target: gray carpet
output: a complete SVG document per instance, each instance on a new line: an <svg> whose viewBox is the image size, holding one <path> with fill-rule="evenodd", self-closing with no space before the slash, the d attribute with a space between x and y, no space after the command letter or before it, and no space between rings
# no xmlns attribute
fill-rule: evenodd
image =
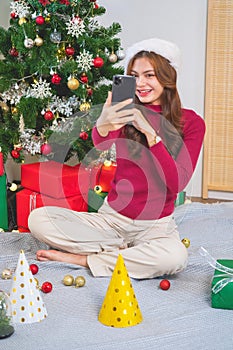
<svg viewBox="0 0 233 350"><path fill-rule="evenodd" d="M188 237L192 243L189 249L189 263L185 271L175 276L169 277L172 286L167 292L158 288L161 278L141 281L131 279L139 306L143 316L143 320L139 325L125 328L113 328L105 326L98 321L98 316L110 279L106 278L93 278L87 269L71 265L51 262L45 263L40 263L35 260L36 249L45 247L32 238L30 234L0 233L0 272L5 268L15 268L18 260L20 248L24 250L28 263L37 263L39 267L39 272L36 276L41 284L45 280L52 282L54 288L50 294L42 294L49 317L40 323L26 324L15 324L15 333L9 338L0 340L0 350L26 350L30 348L34 350L121 350L168 349L233 350L233 310L211 309L211 282L214 272L212 267L199 255L198 250L202 246L216 259L233 259L233 202L217 204L205 204L195 203L183 205L176 208L175 217L182 237ZM86 285L81 288L67 287L62 284L62 279L66 274L81 275L86 278ZM11 280L0 280L0 289L9 292L11 285Z"/></svg>

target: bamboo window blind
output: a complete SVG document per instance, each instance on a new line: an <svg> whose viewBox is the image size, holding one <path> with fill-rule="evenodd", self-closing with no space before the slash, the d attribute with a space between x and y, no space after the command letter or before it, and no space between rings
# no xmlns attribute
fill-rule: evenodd
<svg viewBox="0 0 233 350"><path fill-rule="evenodd" d="M203 183L203 189L202 194L203 198L208 198L208 190L233 192L233 0L208 0L208 7L207 45L206 64L205 109L206 135L204 144Z"/></svg>

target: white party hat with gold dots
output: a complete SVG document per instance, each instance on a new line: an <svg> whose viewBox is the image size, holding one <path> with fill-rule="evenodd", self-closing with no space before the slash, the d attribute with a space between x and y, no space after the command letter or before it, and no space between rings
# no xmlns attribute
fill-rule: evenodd
<svg viewBox="0 0 233 350"><path fill-rule="evenodd" d="M12 286L10 292L10 299L12 308L12 316L13 322L18 323L30 323L39 322L43 320L47 317L47 312L43 301L41 297L39 289L37 288L37 284L33 276L27 261L23 250L21 249L16 270L13 279Z"/></svg>
<svg viewBox="0 0 233 350"><path fill-rule="evenodd" d="M116 327L126 327L133 326L138 324L143 320L142 316L130 279L121 253L118 257L108 288L106 295L99 313L98 320L102 323L107 326Z"/></svg>

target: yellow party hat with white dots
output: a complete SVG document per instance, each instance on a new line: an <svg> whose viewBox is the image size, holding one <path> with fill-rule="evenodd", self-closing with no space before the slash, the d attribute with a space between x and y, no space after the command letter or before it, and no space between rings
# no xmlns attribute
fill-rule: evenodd
<svg viewBox="0 0 233 350"><path fill-rule="evenodd" d="M47 312L35 280L33 276L27 261L23 250L21 250L20 253L16 270L14 275L9 297L11 302L12 316L13 322L18 323L30 323L39 322L43 320L47 317Z"/></svg>
<svg viewBox="0 0 233 350"><path fill-rule="evenodd" d="M138 324L143 320L142 316L130 279L122 255L119 255L110 281L106 295L99 313L98 320L103 324L107 326L116 327L126 327L133 326Z"/></svg>

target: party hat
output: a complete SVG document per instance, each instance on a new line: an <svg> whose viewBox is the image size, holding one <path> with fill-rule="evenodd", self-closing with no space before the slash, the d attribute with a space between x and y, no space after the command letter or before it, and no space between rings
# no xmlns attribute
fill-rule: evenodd
<svg viewBox="0 0 233 350"><path fill-rule="evenodd" d="M12 316L13 322L18 323L32 323L41 321L47 317L47 312L35 280L30 269L23 250L21 250L20 253L17 266L13 280L11 289L10 294L10 299L12 307Z"/></svg>
<svg viewBox="0 0 233 350"><path fill-rule="evenodd" d="M103 324L107 326L116 327L126 327L133 326L139 324L142 320L142 315L140 310L138 304L124 261L122 255L119 255L110 281L106 295L99 313L98 320Z"/></svg>

